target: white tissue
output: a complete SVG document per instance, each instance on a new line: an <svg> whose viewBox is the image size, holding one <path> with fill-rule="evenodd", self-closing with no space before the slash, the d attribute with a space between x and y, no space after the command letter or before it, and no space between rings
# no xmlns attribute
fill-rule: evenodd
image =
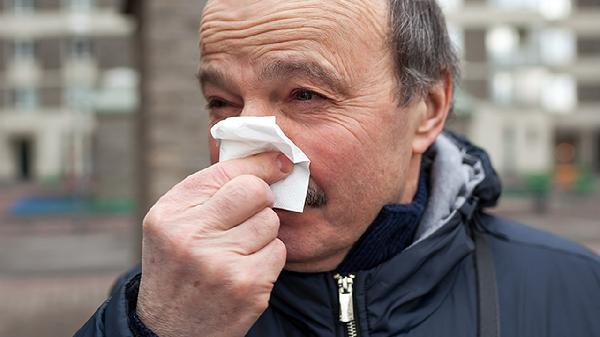
<svg viewBox="0 0 600 337"><path fill-rule="evenodd" d="M231 117L221 121L211 128L211 135L220 142L220 153L219 160L223 161L246 157L259 153L271 151L277 151L283 153L294 165L292 173L284 179L271 185L274 196L274 207L295 212L302 212L304 208L310 173L309 168L310 160L283 132L276 123L276 119L273 115L264 117Z"/></svg>

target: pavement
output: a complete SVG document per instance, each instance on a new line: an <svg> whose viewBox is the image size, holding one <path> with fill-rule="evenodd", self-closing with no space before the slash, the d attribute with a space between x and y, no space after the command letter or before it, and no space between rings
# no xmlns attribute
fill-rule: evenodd
<svg viewBox="0 0 600 337"><path fill-rule="evenodd" d="M546 212L541 213L535 212L533 202L530 198L522 197L508 197L502 198L500 203L497 208L491 210L492 213L518 221L578 242L599 254L600 254L600 195L594 195L581 196L563 195L554 195L549 198Z"/></svg>
<svg viewBox="0 0 600 337"><path fill-rule="evenodd" d="M0 299L0 337L39 337L72 336L104 301L115 278L134 264L135 237L134 232L135 224L132 217L127 215L84 215L29 217L11 217L6 211L12 202L22 196L40 194L38 187L26 185L0 186ZM527 198L504 198L499 207L491 212L551 231L579 242L600 253L600 195L583 197L554 197L550 199L547 213L534 213L531 200Z"/></svg>
<svg viewBox="0 0 600 337"><path fill-rule="evenodd" d="M7 209L12 202L23 196L45 193L34 186L24 185L0 186L0 299L0 337L43 337L72 336L105 300L112 284L119 274L127 270L134 264L134 227L132 217L128 215L116 215L84 214L78 215L13 217L8 214Z"/></svg>

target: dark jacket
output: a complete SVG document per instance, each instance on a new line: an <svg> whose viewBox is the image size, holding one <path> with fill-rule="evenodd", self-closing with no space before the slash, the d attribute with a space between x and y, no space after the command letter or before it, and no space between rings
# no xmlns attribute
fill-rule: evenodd
<svg viewBox="0 0 600 337"><path fill-rule="evenodd" d="M495 204L500 192L500 183L485 153L462 138L446 133L438 139L432 151L431 196L415 242L408 248L377 267L356 273L353 280L353 325L340 322L339 288L333 272L308 274L284 271L276 283L268 308L248 333L250 337L283 336L348 336L348 328L356 328L358 336L381 337L385 336L462 337L477 336L478 315L476 271L474 265L474 230L482 234L490 245L496 276L501 337L585 337L600 336L600 258L578 245L541 231L487 214L484 209ZM128 305L126 290L136 286L140 270L133 270L118 281L109 298L75 336L111 337L132 336L128 323ZM474 224L470 216L474 212L479 220Z"/></svg>

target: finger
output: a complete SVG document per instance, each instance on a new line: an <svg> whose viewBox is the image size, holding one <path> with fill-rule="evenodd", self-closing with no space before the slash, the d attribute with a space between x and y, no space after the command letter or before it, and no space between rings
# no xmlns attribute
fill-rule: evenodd
<svg viewBox="0 0 600 337"><path fill-rule="evenodd" d="M246 220L265 208L273 206L273 195L271 189L268 184L256 176L250 175L240 175L227 183L210 198L202 204L195 207L199 212L199 216L205 224L219 229L226 230L239 224Z"/></svg>
<svg viewBox="0 0 600 337"><path fill-rule="evenodd" d="M279 227L279 218L275 212L270 208L265 208L239 225L230 229L225 235L227 244L234 251L242 255L251 255L262 249L272 241L277 238Z"/></svg>
<svg viewBox="0 0 600 337"><path fill-rule="evenodd" d="M257 274L255 274L257 278L261 278L274 284L285 265L287 252L284 243L279 239L275 239L260 250L253 254L244 258L249 260L249 264Z"/></svg>
<svg viewBox="0 0 600 337"><path fill-rule="evenodd" d="M204 202L229 181L241 175L253 175L263 180L269 185L282 179L291 173L293 169L293 165L289 159L283 154L276 152L266 152L244 158L231 160L220 162L205 169L191 175L175 186L164 196L180 200L185 204L192 205L198 205Z"/></svg>
<svg viewBox="0 0 600 337"><path fill-rule="evenodd" d="M284 178L292 172L293 168L293 163L283 154L276 152L266 152L243 158L230 160L217 163L208 169L207 174L217 182L221 186L236 176L249 174L259 177L270 185Z"/></svg>

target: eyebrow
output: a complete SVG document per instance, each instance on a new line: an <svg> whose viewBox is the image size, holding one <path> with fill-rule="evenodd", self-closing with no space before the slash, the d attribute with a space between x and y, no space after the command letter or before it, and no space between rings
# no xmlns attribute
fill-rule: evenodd
<svg viewBox="0 0 600 337"><path fill-rule="evenodd" d="M308 61L275 60L270 62L264 62L258 73L258 81L281 80L287 79L293 76L298 76L306 78L319 84L327 86L335 92L339 94L347 94L349 86L345 80L339 76L333 71L322 66L316 62ZM196 76L202 89L207 84L212 84L229 89L236 89L234 82L227 74L216 68L209 65L201 65Z"/></svg>
<svg viewBox="0 0 600 337"><path fill-rule="evenodd" d="M196 75L196 77L202 89L205 85L209 83L221 87L228 89L236 89L235 85L233 80L223 72L216 68L212 66L208 65L201 65Z"/></svg>
<svg viewBox="0 0 600 337"><path fill-rule="evenodd" d="M319 84L325 85L340 94L346 94L348 90L348 86L346 82L333 71L322 66L318 63L310 61L273 60L261 68L258 78L260 81L277 80L282 80L294 76L304 77Z"/></svg>

